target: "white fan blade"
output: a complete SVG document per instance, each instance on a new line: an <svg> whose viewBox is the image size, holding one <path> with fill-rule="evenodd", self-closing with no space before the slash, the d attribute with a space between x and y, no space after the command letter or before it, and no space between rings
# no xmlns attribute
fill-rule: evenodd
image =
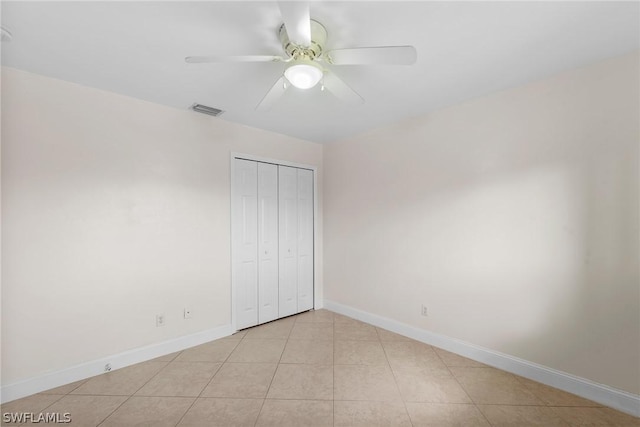
<svg viewBox="0 0 640 427"><path fill-rule="evenodd" d="M9 42L11 41L13 36L12 35L10 31L4 27L0 27L1 35L1 36L0 40L3 42Z"/></svg>
<svg viewBox="0 0 640 427"><path fill-rule="evenodd" d="M415 63L417 58L417 53L415 47L411 46L387 46L383 47L374 47L356 48L338 49L327 52L325 56L330 64L339 65L411 65Z"/></svg>
<svg viewBox="0 0 640 427"><path fill-rule="evenodd" d="M240 56L190 56L185 58L186 63L200 63L223 62L276 62L283 61L282 57L270 55L244 55Z"/></svg>
<svg viewBox="0 0 640 427"><path fill-rule="evenodd" d="M343 101L350 104L360 104L364 103L364 99L341 79L331 72L325 72L323 79L323 84L326 89Z"/></svg>
<svg viewBox="0 0 640 427"><path fill-rule="evenodd" d="M256 107L256 110L267 110L283 95L287 88L285 81L285 77L281 76L275 83L267 93Z"/></svg>
<svg viewBox="0 0 640 427"><path fill-rule="evenodd" d="M279 6L287 34L291 42L297 45L307 47L311 45L311 27L309 7L308 3L305 1L278 1Z"/></svg>

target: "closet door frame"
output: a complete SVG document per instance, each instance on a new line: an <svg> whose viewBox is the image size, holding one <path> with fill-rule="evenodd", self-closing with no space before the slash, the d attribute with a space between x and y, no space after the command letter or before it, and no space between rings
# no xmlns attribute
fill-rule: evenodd
<svg viewBox="0 0 640 427"><path fill-rule="evenodd" d="M235 216L233 199L235 186L235 160L238 159L260 162L311 170L313 173L313 264L314 275L313 286L313 309L321 308L321 302L316 296L318 295L317 276L317 268L316 270L318 249L317 244L318 240L317 231L318 205L317 196L317 167L310 165L292 162L249 154L236 152L231 152L230 157L230 195L229 199L230 203L230 249L231 261L230 265L231 275L231 324L233 332L237 331L236 294L236 281L234 263L234 222Z"/></svg>

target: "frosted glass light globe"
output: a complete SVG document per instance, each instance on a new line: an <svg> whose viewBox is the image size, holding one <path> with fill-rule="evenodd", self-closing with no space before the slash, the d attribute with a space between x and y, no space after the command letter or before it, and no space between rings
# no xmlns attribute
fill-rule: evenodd
<svg viewBox="0 0 640 427"><path fill-rule="evenodd" d="M300 59L291 62L285 70L284 74L288 81L294 86L301 89L309 89L313 87L322 79L323 71L320 65L313 61L304 59Z"/></svg>

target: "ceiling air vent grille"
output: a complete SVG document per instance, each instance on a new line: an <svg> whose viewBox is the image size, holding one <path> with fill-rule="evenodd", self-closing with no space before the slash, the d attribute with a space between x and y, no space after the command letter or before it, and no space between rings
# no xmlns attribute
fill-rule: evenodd
<svg viewBox="0 0 640 427"><path fill-rule="evenodd" d="M216 117L221 115L224 111L219 109L195 103L190 108L194 111Z"/></svg>

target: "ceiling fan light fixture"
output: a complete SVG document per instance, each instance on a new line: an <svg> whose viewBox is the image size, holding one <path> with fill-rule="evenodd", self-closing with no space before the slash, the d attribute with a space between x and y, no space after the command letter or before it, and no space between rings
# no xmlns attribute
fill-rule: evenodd
<svg viewBox="0 0 640 427"><path fill-rule="evenodd" d="M312 60L304 59L299 59L290 62L284 72L286 78L294 87L301 89L309 89L314 87L323 78L323 70L321 66Z"/></svg>

